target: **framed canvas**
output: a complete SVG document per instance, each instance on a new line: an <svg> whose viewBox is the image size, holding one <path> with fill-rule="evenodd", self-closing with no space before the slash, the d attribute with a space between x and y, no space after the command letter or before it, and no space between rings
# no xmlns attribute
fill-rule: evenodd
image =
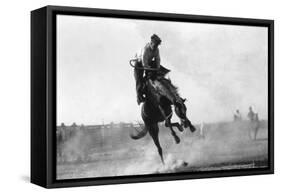
<svg viewBox="0 0 281 194"><path fill-rule="evenodd" d="M266 174L272 174L274 170L273 129L274 131L274 75L273 71L274 37L274 20L220 17L176 14L50 6L31 11L31 182L47 188L156 181Z"/></svg>

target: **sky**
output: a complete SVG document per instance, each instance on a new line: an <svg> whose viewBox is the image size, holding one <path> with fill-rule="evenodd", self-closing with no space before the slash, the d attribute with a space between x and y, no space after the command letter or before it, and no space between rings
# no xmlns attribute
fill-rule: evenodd
<svg viewBox="0 0 281 194"><path fill-rule="evenodd" d="M171 70L169 76L174 84L178 86L180 95L186 99L187 115L193 123L227 121L232 120L234 111L238 108L245 119L249 106L253 107L254 111L259 113L260 118L267 119L267 103L268 97L267 76L267 27L258 27L196 23L124 19L78 16L57 15L57 124L64 123L68 125L74 122L78 124L97 124L113 122L134 122L141 121L140 108L136 101L135 82L132 69L129 65L129 60L149 42L151 35L155 33L162 39L162 43L159 47L161 60L161 64ZM174 114L173 120L178 120Z"/></svg>

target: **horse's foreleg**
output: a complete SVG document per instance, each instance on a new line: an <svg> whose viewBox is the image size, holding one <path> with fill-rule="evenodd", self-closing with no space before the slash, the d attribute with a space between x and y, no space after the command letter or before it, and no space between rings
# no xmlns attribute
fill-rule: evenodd
<svg viewBox="0 0 281 194"><path fill-rule="evenodd" d="M184 128L182 127L183 126L178 123L171 123L168 125L174 126L172 127L177 127L180 132L183 132ZM188 119L188 125L192 133L193 132L196 130L196 129L190 121Z"/></svg>
<svg viewBox="0 0 281 194"><path fill-rule="evenodd" d="M165 121L165 122L169 122L170 120L169 116L171 115L167 116L166 116L165 112L161 106L159 104L158 107L162 116Z"/></svg>
<svg viewBox="0 0 281 194"><path fill-rule="evenodd" d="M190 128L191 133L192 132L196 131L196 129L193 125L189 119L187 119L189 128Z"/></svg>
<svg viewBox="0 0 281 194"><path fill-rule="evenodd" d="M177 126L182 127L178 124L180 123L171 123L170 119L167 119L165 122L165 126L170 128L172 136L173 136L176 143L176 144L180 143L180 139L177 135L175 131L173 130L173 126L179 127Z"/></svg>
<svg viewBox="0 0 281 194"><path fill-rule="evenodd" d="M167 116L166 116L164 111L160 105L159 104L159 109L162 115L165 120L165 126L170 128L172 136L174 137L176 143L178 144L180 141L180 139L176 134L172 127L173 127L173 126L170 119L171 119L171 114Z"/></svg>
<svg viewBox="0 0 281 194"><path fill-rule="evenodd" d="M175 132L172 127L172 125L170 125L170 128L172 136L173 136L176 143L177 144L181 143L180 142L180 139Z"/></svg>
<svg viewBox="0 0 281 194"><path fill-rule="evenodd" d="M184 129L183 128L179 123L171 123L171 126L177 127L180 132L183 132Z"/></svg>
<svg viewBox="0 0 281 194"><path fill-rule="evenodd" d="M165 125L166 127L170 127L172 123L171 122L171 116L170 115L168 116L167 117L164 111L160 105L158 106L161 114L165 121Z"/></svg>

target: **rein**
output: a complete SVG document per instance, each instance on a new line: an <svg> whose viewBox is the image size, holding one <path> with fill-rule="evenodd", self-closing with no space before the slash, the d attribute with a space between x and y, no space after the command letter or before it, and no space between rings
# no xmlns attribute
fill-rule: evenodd
<svg viewBox="0 0 281 194"><path fill-rule="evenodd" d="M171 115L172 117L173 112L171 111L172 112L163 119L167 120Z"/></svg>
<svg viewBox="0 0 281 194"><path fill-rule="evenodd" d="M143 70L156 71L160 70L158 68L154 68L144 67L137 67L131 63L134 61L137 61L139 59L131 59L129 62L130 66L136 69Z"/></svg>

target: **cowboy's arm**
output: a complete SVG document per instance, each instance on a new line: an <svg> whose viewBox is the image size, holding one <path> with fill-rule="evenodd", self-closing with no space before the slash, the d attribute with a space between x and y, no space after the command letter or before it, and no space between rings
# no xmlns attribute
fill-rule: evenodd
<svg viewBox="0 0 281 194"><path fill-rule="evenodd" d="M159 49L157 49L155 58L156 62L156 68L158 68L159 70L160 66L160 58Z"/></svg>
<svg viewBox="0 0 281 194"><path fill-rule="evenodd" d="M145 47L142 54L142 62L144 67L148 68L149 66L149 50Z"/></svg>

